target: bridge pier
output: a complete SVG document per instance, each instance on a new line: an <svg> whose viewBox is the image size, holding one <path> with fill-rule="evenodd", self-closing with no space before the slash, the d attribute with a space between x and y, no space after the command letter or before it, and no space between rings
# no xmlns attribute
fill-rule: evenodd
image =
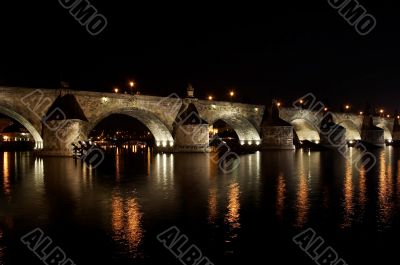
<svg viewBox="0 0 400 265"><path fill-rule="evenodd" d="M293 126L289 123L283 120L279 116L279 110L277 106L277 102L274 101L271 108L269 110L266 108L264 113L262 122L261 127L261 137L262 141L261 145L261 149L266 150L270 149L283 150L294 150L295 148L293 141Z"/></svg>
<svg viewBox="0 0 400 265"><path fill-rule="evenodd" d="M186 99L183 103L175 122L174 134L175 136L175 141L174 152L205 152L209 151L209 124L201 118L195 106L192 101L195 99Z"/></svg>
<svg viewBox="0 0 400 265"><path fill-rule="evenodd" d="M320 134L320 144L327 147L341 147L346 145L346 129L343 127L333 122L333 118L331 114L329 113L321 122L320 131L319 136Z"/></svg>
<svg viewBox="0 0 400 265"><path fill-rule="evenodd" d="M88 122L81 108L73 95L67 94L68 95L60 96L56 99L47 112L42 122L43 149L36 151L36 155L47 156L73 156L73 148L72 143L78 143L78 141L83 141L87 140L87 130Z"/></svg>
<svg viewBox="0 0 400 265"><path fill-rule="evenodd" d="M373 124L373 118L370 114L369 108L367 107L363 121L361 131L361 140L366 143L378 147L384 147L385 145L384 134L384 130L383 129L378 127Z"/></svg>

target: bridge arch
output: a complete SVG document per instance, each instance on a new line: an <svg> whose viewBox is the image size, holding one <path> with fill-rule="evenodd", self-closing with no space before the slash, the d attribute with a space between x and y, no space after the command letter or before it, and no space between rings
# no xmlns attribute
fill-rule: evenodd
<svg viewBox="0 0 400 265"><path fill-rule="evenodd" d="M387 140L392 140L393 138L391 131L387 126L387 125L383 123L380 123L376 125L378 127L383 129L384 131L384 139Z"/></svg>
<svg viewBox="0 0 400 265"><path fill-rule="evenodd" d="M35 142L35 149L42 149L43 147L43 140L40 134L33 124L20 114L8 108L1 106L0 107L0 113L9 117L17 121L18 122L27 129L32 136Z"/></svg>
<svg viewBox="0 0 400 265"><path fill-rule="evenodd" d="M291 121L290 122L290 123L293 127L294 130L297 135L299 140L301 141L306 140L310 141L319 142L320 141L320 137L318 129L314 126L312 122L311 122L306 119L298 118L300 119L295 119Z"/></svg>
<svg viewBox="0 0 400 265"><path fill-rule="evenodd" d="M250 121L243 117L237 116L223 116L215 119L214 121L210 122L210 124L213 124L219 120L221 120L231 127L235 132L237 135L239 139L239 141L242 145L246 144L250 145L253 144L257 144L257 145L261 143L261 139L259 134L257 130L254 126Z"/></svg>
<svg viewBox="0 0 400 265"><path fill-rule="evenodd" d="M125 109L118 109L108 112L104 113L95 119L90 121L88 130L88 134L99 122L113 114L121 114L129 116L136 119L146 126L153 135L157 146L172 146L174 142L173 136L164 123L154 114L150 112L144 110L136 109L129 109L123 108Z"/></svg>
<svg viewBox="0 0 400 265"><path fill-rule="evenodd" d="M360 140L361 138L361 134L359 128L353 121L349 120L344 120L338 123L338 124L345 128L346 130L346 135L345 137L346 141L356 140Z"/></svg>

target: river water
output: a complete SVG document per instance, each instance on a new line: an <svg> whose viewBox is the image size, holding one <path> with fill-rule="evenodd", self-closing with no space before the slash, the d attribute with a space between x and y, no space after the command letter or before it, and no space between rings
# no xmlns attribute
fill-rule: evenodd
<svg viewBox="0 0 400 265"><path fill-rule="evenodd" d="M77 264L181 264L179 260L157 240L157 235L170 227L175 226L215 264L316 264L292 240L293 236L310 227L349 264L384 264L397 257L397 239L400 234L400 152L392 147L373 151L378 163L369 171L359 170L354 166L352 159L358 151L352 149L348 158L333 151L307 152L302 150L258 152L240 156L239 167L229 174L221 171L210 154L156 154L151 152L133 153L118 149L115 154L109 154L104 162L95 169L71 158L38 158L29 152L0 152L0 264L45 264L19 240L23 235L38 227Z"/></svg>

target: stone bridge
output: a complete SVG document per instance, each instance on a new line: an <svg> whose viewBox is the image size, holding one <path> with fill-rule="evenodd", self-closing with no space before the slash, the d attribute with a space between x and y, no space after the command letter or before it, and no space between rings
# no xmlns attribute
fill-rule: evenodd
<svg viewBox="0 0 400 265"><path fill-rule="evenodd" d="M173 148L176 142L174 131L177 117L183 105L193 104L202 120L211 125L220 120L225 121L237 134L241 145L259 145L262 140L260 136L265 106L227 102L200 100L193 97L179 98L175 93L168 97L164 97L80 91L65 89L37 89L10 87L0 87L0 113L14 119L20 123L30 132L36 143L36 149L62 149L62 151L53 153L57 155L70 153L70 144L80 139L85 139L91 130L102 120L113 114L124 114L132 117L140 121L151 131L158 147ZM320 139L318 129L319 123L323 117L323 113L317 113L307 110L299 110L292 108L280 108L280 117L291 124L300 140L308 140L318 142ZM65 95L73 95L77 103L75 108L80 108L84 116L79 124L72 123L57 131L72 130L73 133L64 134L59 132L54 133L54 128L45 121L55 101ZM339 113L333 113L334 122L346 128L346 140L353 140L362 139L360 134L363 116L359 115ZM392 132L394 119L389 119L376 117L373 123L385 130L385 139L392 139ZM69 138L63 143L55 143L59 137ZM208 145L208 136L205 144Z"/></svg>
<svg viewBox="0 0 400 265"><path fill-rule="evenodd" d="M307 140L316 142L320 142L319 126L321 121L325 114L324 112L317 112L306 109L284 108L280 108L280 117L291 124L299 139L300 140ZM338 113L332 112L333 122L340 125L346 129L346 141L361 140L361 129L364 116L351 113ZM373 123L384 130L384 139L388 141L393 140L392 131L393 133L394 118L373 117Z"/></svg>
<svg viewBox="0 0 400 265"><path fill-rule="evenodd" d="M63 89L35 89L11 87L0 87L0 113L10 117L22 124L32 135L36 143L36 149L42 149L50 139L45 139L46 124L42 122L57 97L69 94L74 96L85 116L87 121L78 132L84 137L102 120L113 114L124 114L135 118L144 124L154 136L157 145L166 147L174 145L173 129L176 117L183 104L193 103L196 107L201 118L211 125L220 119L226 122L237 134L241 142L255 144L260 142L259 132L264 107L247 104L200 100L193 98L180 99L176 94L166 97L109 93L78 91Z"/></svg>

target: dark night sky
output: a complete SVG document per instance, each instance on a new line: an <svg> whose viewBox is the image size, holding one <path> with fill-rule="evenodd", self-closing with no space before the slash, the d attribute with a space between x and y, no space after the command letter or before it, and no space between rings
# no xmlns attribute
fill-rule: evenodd
<svg viewBox="0 0 400 265"><path fill-rule="evenodd" d="M199 98L211 94L224 101L228 89L233 88L238 92L238 101L266 104L275 96L287 103L311 91L328 104L334 105L349 102L359 109L368 101L375 105L393 109L399 108L400 62L398 11L393 1L360 1L378 21L376 29L368 36L360 36L325 0L252 2L246 1L221 3L198 1L188 1L184 4L165 1L161 4L155 2L125 1L90 1L96 8L107 17L109 24L106 30L97 37L92 36L56 1L43 0L39 5L33 1L17 1L9 6L0 5L1 56L0 61L0 85L44 87L57 88L61 77L70 82L71 88L85 90L110 91L113 86L124 86L131 77L136 80L143 94L167 95L174 92L183 95L188 82L192 83Z"/></svg>

